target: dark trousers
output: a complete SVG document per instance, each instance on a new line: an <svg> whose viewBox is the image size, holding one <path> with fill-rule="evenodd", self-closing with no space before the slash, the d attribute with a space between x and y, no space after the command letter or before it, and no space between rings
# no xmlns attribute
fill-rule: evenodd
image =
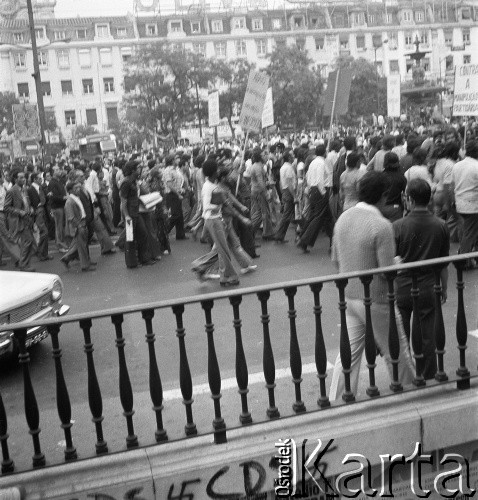
<svg viewBox="0 0 478 500"><path fill-rule="evenodd" d="M235 217L233 220L233 226L236 233L239 238L242 248L247 252L249 256L254 257L256 254L254 233L252 229L252 225L247 225L242 221Z"/></svg>
<svg viewBox="0 0 478 500"><path fill-rule="evenodd" d="M35 251L35 243L32 231L30 226L26 226L22 231L17 232L18 241L20 248L20 259L19 264L20 270L24 268L29 267L31 258Z"/></svg>
<svg viewBox="0 0 478 500"><path fill-rule="evenodd" d="M182 202L176 193L170 192L165 195L166 202L167 206L170 210L171 217L170 217L168 233L174 228L176 228L176 239L183 239L185 236L184 223L184 219L182 207Z"/></svg>
<svg viewBox="0 0 478 500"><path fill-rule="evenodd" d="M64 262L68 263L72 260L79 259L81 268L86 270L90 265L90 261L88 245L88 229L85 222L81 222L77 229L67 253L60 259Z"/></svg>
<svg viewBox="0 0 478 500"><path fill-rule="evenodd" d="M138 255L138 261L142 264L151 261L153 257L151 249L146 226L144 220L141 216L132 218L133 226L133 236Z"/></svg>
<svg viewBox="0 0 478 500"><path fill-rule="evenodd" d="M321 228L323 228L331 240L333 232L333 221L329 206L327 194L322 195L317 187L311 187L309 195L310 209L309 215L301 237L299 243L300 245L309 246L313 246L317 238Z"/></svg>
<svg viewBox="0 0 478 500"><path fill-rule="evenodd" d="M423 375L425 379L433 379L437 370L436 354L435 351L436 347L434 325L435 303L435 297L433 288L435 280L431 277L426 279L419 279L418 283L419 289L419 297L418 302L422 341L422 350L424 357L424 368ZM413 309L413 302L411 294L412 282L411 278L398 276L396 281L397 285L396 296L398 308L403 321L404 331L410 343L411 336L411 320Z"/></svg>
<svg viewBox="0 0 478 500"><path fill-rule="evenodd" d="M44 207L39 206L36 211L35 222L39 230L39 241L37 245L37 254L40 259L46 259L48 256L48 246L49 234L46 222L46 212Z"/></svg>
<svg viewBox="0 0 478 500"><path fill-rule="evenodd" d="M282 215L279 222L275 235L275 240L284 240L289 226L294 217L295 213L295 207L294 198L292 194L289 189L282 191L282 202L283 208Z"/></svg>
<svg viewBox="0 0 478 500"><path fill-rule="evenodd" d="M463 222L463 231L460 243L459 253L467 253L472 252L478 241L478 214L464 214L460 213L459 215Z"/></svg>

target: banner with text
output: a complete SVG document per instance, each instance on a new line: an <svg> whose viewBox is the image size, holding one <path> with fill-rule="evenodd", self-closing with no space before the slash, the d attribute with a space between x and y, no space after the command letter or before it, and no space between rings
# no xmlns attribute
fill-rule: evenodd
<svg viewBox="0 0 478 500"><path fill-rule="evenodd" d="M250 72L246 91L240 114L239 123L245 131L260 132L262 128L262 114L266 98L267 90L269 86L269 76L262 72L250 70Z"/></svg>
<svg viewBox="0 0 478 500"><path fill-rule="evenodd" d="M452 113L453 116L473 116L478 115L478 64L467 64L465 65L457 65L455 69L454 95Z"/></svg>
<svg viewBox="0 0 478 500"><path fill-rule="evenodd" d="M263 109L262 116L262 128L266 128L274 125L273 101L272 94L272 89L270 86L267 90L266 97Z"/></svg>
<svg viewBox="0 0 478 500"><path fill-rule="evenodd" d="M219 92L215 91L208 95L208 123L210 127L218 126L220 122L219 101Z"/></svg>
<svg viewBox="0 0 478 500"><path fill-rule="evenodd" d="M387 76L387 113L389 117L397 118L400 117L401 98L400 91L400 76L401 75L397 74Z"/></svg>

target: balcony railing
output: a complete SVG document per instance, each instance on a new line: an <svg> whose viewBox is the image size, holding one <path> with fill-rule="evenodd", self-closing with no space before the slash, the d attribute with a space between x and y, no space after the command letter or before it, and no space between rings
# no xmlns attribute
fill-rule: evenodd
<svg viewBox="0 0 478 500"><path fill-rule="evenodd" d="M91 440L91 444L86 443L92 457L113 452L108 445L103 432L103 398L95 363L93 339L99 329L104 336L105 318L111 320L119 368L119 399L115 400L126 421L119 417L110 428L124 437L127 450L137 448L140 444L134 428L149 429L150 439L146 446L171 440L163 423L164 402L161 365L157 361L155 345L167 341L158 339L153 329L153 318L157 312L173 313L178 347L179 386L185 411L174 415L174 421L184 424L184 437L191 438L199 434L195 421L194 389L189 360L187 332L205 319L208 383L213 402L210 407L214 442L219 445L227 441L228 430L221 405L221 371L216 350L213 308L217 303L231 315L230 343L235 343L235 375L239 396L235 410L241 426L254 424L248 398L249 368L244 349L243 318L257 318L257 330L262 332L262 363L266 390L262 403L269 420L281 418L281 410L276 404L276 372L273 346L271 340L269 302L272 294L285 294L288 305L287 315L289 322L283 337L289 345L290 367L293 385L288 396L295 415L306 412L301 391L316 391L317 407L308 411L327 410L333 412L335 408L357 399L350 389L351 350L346 317L346 291L349 280L359 279L363 285L366 323L365 352L369 375L367 392L360 400L388 396L408 390L424 390L431 386L455 384L458 390L466 390L477 373L467 368L466 355L468 330L465 310L463 273L466 259L478 257L478 253L474 253L359 272L353 272L248 288L108 310L90 314L80 314L40 322L9 325L8 330L13 330L19 344L24 390L25 416L32 442L31 449L18 449L18 436L8 434L8 401L4 402L0 393L0 440L2 451L1 472L5 474L16 472L15 459L20 457L35 468L45 466L47 457L42 448L40 421L42 410L38 405L30 372L30 356L24 345L27 329L41 324L47 326L51 338L55 380L48 381L52 393L56 387L56 402L59 419L58 425L64 435L64 448L48 456L48 464L78 460L75 443ZM435 276L435 301L434 328L436 344L437 370L434 381L424 380L420 321L414 320L412 326L412 343L416 374L412 385L403 388L398 377L399 340L396 323L394 281L398 272L406 270L412 274L413 317L418 319L418 272L431 268ZM146 334L147 354L144 365L149 370L149 391L155 420L135 421L134 392L126 357L125 318L141 315ZM388 335L393 374L390 390L379 392L376 383L376 352L371 315L370 283L378 275L384 276L388 283L389 322ZM87 401L71 401L64 374L59 333L66 323L80 328L76 356L84 356L87 375ZM328 357L323 329L324 315L340 324L340 351L345 379L345 390L341 400L330 402L326 384ZM319 384L303 388L303 365L297 327L304 324L304 318L297 319L296 295L298 290L309 297L311 313L307 330L314 348L315 366ZM448 302L446 311L442 311L440 271L451 263L456 270L456 299ZM451 339L452 332L446 332L444 314L456 316L457 353L446 360L448 366L458 358L455 373L445 373L445 338ZM92 416L91 435L75 435L72 411L87 403ZM325 284L328 292L336 286L338 312L322 308ZM258 298L257 309L240 310L245 296ZM59 429L48 429L57 441ZM197 304L202 308L204 318L198 317ZM251 341L257 350L258 339L256 335ZM449 310L451 302L456 303L456 310ZM77 420L80 411L74 413ZM393 405L393 396L388 403Z"/></svg>

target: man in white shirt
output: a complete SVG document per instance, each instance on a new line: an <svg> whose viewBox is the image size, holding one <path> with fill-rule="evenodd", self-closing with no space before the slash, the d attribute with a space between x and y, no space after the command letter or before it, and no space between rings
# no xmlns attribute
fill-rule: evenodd
<svg viewBox="0 0 478 500"><path fill-rule="evenodd" d="M18 262L20 259L20 248L7 229L7 224L6 215L4 211L4 207L7 190L4 184L4 176L3 171L0 167L0 267L7 265L2 260L3 250L6 250L12 258L13 262Z"/></svg>
<svg viewBox="0 0 478 500"><path fill-rule="evenodd" d="M468 253L477 247L478 237L478 141L475 139L469 141L466 145L466 154L465 159L455 164L452 170L452 190L454 194L457 213L463 221L463 232L460 244L460 253ZM467 262L466 269L472 269L476 267L476 262Z"/></svg>
<svg viewBox="0 0 478 500"><path fill-rule="evenodd" d="M326 171L325 159L326 155L326 150L325 145L319 144L316 148L316 157L310 164L306 177L307 185L309 189L309 195L310 211L307 221L297 245L305 253L309 252L308 247L314 245L322 226L331 241L333 229L333 223L328 201L328 195L325 187Z"/></svg>
<svg viewBox="0 0 478 500"><path fill-rule="evenodd" d="M285 236L290 223L294 218L297 187L297 176L294 168L292 164L294 161L294 154L292 150L289 149L285 150L283 155L284 163L280 169L280 184L282 196L283 211L276 232L274 236L274 240L279 243L287 243Z"/></svg>

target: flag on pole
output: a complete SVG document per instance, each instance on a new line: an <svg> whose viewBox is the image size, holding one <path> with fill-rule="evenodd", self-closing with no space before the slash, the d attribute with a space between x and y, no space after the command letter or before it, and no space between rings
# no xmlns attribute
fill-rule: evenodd
<svg viewBox="0 0 478 500"><path fill-rule="evenodd" d="M334 116L344 116L348 111L348 106L352 77L352 70L349 68L344 68L340 70L340 77L337 83L337 76L338 72L334 71L329 74L327 86L324 98L325 105L324 106L323 116L331 116L332 112L335 92L335 87L337 84L336 100L334 110Z"/></svg>

